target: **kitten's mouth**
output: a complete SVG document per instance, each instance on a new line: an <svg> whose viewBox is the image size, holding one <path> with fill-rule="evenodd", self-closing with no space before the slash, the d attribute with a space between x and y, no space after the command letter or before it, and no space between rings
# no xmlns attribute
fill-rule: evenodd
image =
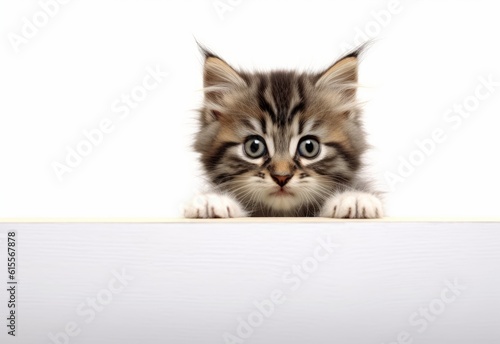
<svg viewBox="0 0 500 344"><path fill-rule="evenodd" d="M295 195L286 188L281 187L276 191L273 192L269 195L279 197L293 196Z"/></svg>

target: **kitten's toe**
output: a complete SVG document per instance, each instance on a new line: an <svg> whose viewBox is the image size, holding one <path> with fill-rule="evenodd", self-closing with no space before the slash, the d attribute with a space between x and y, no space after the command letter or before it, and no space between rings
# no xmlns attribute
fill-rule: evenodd
<svg viewBox="0 0 500 344"><path fill-rule="evenodd" d="M362 199L358 199L358 214L359 214L358 218L379 218L383 217L383 208L382 203L379 198L373 195L369 194L363 194L366 195Z"/></svg>
<svg viewBox="0 0 500 344"><path fill-rule="evenodd" d="M351 191L338 194L327 201L320 214L321 217L342 218L379 218L383 216L383 210L381 201L374 195L369 193Z"/></svg>
<svg viewBox="0 0 500 344"><path fill-rule="evenodd" d="M196 196L184 209L184 216L187 218L222 218L245 217L247 214L237 201L228 196L211 193L209 194L204 194Z"/></svg>

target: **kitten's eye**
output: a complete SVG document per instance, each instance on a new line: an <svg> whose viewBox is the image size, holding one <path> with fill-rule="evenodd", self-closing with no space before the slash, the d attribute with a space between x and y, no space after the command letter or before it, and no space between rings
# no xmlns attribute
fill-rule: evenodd
<svg viewBox="0 0 500 344"><path fill-rule="evenodd" d="M300 141L300 142L298 146L298 151L301 156L311 159L315 157L319 154L320 150L320 145L318 141L316 139L312 138L305 138Z"/></svg>
<svg viewBox="0 0 500 344"><path fill-rule="evenodd" d="M245 152L250 158L254 158L254 159L262 157L266 152L267 151L265 143L263 138L256 136L252 137L251 137L245 142L244 147Z"/></svg>

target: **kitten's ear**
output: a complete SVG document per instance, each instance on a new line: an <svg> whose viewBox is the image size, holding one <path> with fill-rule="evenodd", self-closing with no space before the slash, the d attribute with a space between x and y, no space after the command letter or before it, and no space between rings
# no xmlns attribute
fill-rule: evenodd
<svg viewBox="0 0 500 344"><path fill-rule="evenodd" d="M317 87L336 88L343 88L346 92L348 96L354 96L356 90L358 78L358 68L359 56L361 49L355 51L350 53L336 61L333 65L320 74L318 79L315 84Z"/></svg>
<svg viewBox="0 0 500 344"><path fill-rule="evenodd" d="M200 49L204 55L205 59L204 66L204 72L203 76L204 80L204 88L209 91L212 90L246 86L245 80L241 77L239 73L223 60L205 48L200 45Z"/></svg>
<svg viewBox="0 0 500 344"><path fill-rule="evenodd" d="M198 43L199 48L205 59L203 72L204 98L204 110L202 114L202 122L205 124L210 123L216 120L220 120L226 114L223 102L225 94L237 88L247 87L247 83L240 74L227 63L209 50Z"/></svg>

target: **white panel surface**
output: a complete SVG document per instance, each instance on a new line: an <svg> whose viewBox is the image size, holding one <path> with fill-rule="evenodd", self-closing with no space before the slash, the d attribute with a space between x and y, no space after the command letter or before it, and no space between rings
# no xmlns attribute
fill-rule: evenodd
<svg viewBox="0 0 500 344"><path fill-rule="evenodd" d="M0 224L0 284L1 343L137 343L166 344L268 343L361 344L415 343L424 344L492 344L500 342L500 223L406 222L273 222L262 220L258 222L101 223ZM8 301L7 282L7 232L16 230L17 263L16 308L16 338L7 334Z"/></svg>

